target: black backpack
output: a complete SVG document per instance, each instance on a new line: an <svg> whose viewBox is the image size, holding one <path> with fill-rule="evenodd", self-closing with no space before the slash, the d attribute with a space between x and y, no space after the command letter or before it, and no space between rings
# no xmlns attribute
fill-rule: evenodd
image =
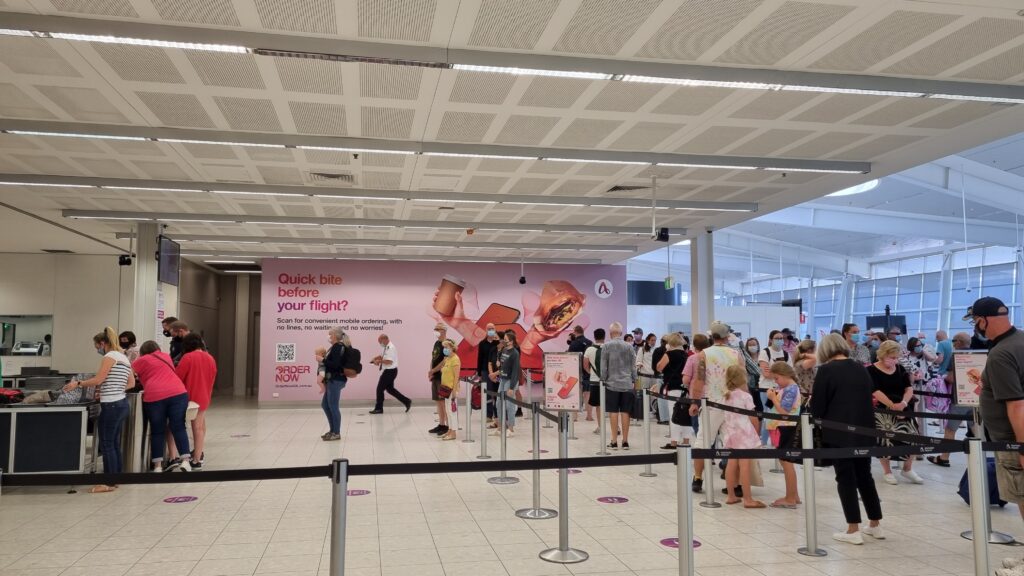
<svg viewBox="0 0 1024 576"><path fill-rule="evenodd" d="M345 348L345 351L343 357L343 372L346 379L356 378L362 371L363 367L361 361L361 351L355 348L350 346Z"/></svg>

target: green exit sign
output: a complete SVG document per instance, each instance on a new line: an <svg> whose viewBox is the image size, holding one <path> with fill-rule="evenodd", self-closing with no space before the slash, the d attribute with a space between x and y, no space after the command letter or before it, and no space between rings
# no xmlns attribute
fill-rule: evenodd
<svg viewBox="0 0 1024 576"><path fill-rule="evenodd" d="M670 276L669 276L665 278L665 290L672 290L675 284L674 279L674 277Z"/></svg>

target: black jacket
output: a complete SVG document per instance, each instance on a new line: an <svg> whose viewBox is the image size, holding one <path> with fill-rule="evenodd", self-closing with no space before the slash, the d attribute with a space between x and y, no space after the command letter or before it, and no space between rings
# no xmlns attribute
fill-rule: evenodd
<svg viewBox="0 0 1024 576"><path fill-rule="evenodd" d="M873 382L865 367L856 361L848 359L831 361L818 367L813 386L810 404L812 415L817 418L869 428L875 428L874 409L872 400ZM822 433L822 442L827 447L867 447L875 445L875 437L853 434L848 432L823 428Z"/></svg>
<svg viewBox="0 0 1024 576"><path fill-rule="evenodd" d="M344 378L344 354L345 348L343 344L339 342L332 345L327 354L324 360L324 366L326 373L326 380Z"/></svg>

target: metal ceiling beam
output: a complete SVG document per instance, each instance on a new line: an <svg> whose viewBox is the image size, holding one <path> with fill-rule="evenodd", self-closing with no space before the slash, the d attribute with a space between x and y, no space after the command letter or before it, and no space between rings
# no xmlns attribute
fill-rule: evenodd
<svg viewBox="0 0 1024 576"><path fill-rule="evenodd" d="M943 240L963 241L963 223L961 219L917 214L806 203L759 217L756 221L819 229L818 234L824 234L823 230L829 230L892 236L932 238ZM968 241L1003 246L1016 246L1017 231L1014 225L1001 222L968 219Z"/></svg>
<svg viewBox="0 0 1024 576"><path fill-rule="evenodd" d="M283 253L264 251L200 251L182 250L181 255L184 257L200 259L205 258L223 258L256 259L271 258L304 259L361 260L427 261L434 262L488 262L538 264L603 264L602 260L598 259L534 258L521 259L517 257L508 258L494 257L423 255L399 255L382 253L354 254L339 254L322 252L316 253Z"/></svg>
<svg viewBox="0 0 1024 576"><path fill-rule="evenodd" d="M716 272L723 271L743 274L742 279L746 282L751 271L751 260L747 257L729 254L722 254L716 250L714 257L714 268ZM632 258L631 263L640 263L649 268L651 273L660 274L662 278L667 274L664 252L657 251ZM783 276L792 277L810 277L813 270L824 270L803 262L783 261ZM779 262L757 256L753 260L753 274L760 274L778 276L780 272ZM680 277L676 272L686 272L690 271L688 251L685 247L673 248L672 265L673 274Z"/></svg>
<svg viewBox="0 0 1024 576"><path fill-rule="evenodd" d="M246 143L292 147L338 148L364 153L379 151L425 154L515 157L525 159L552 158L599 162L629 162L643 164L679 164L704 166L749 167L760 168L868 173L872 170L870 162L689 154L517 146L490 144L469 144L331 136L226 131L222 130L178 128L11 119L0 119L0 130L65 134L143 138L158 140L191 140L219 143Z"/></svg>
<svg viewBox="0 0 1024 576"><path fill-rule="evenodd" d="M285 34L145 23L6 12L3 27L13 29L114 36L182 42L225 44L272 50L407 61L410 65L437 64L462 64L562 71L577 71L711 81L765 83L775 85L828 87L837 89L852 88L870 90L1003 98L1024 98L1024 86L832 73L715 66L516 52L461 49L394 43L366 42Z"/></svg>
<svg viewBox="0 0 1024 576"><path fill-rule="evenodd" d="M871 269L870 263L864 260L850 257L836 253L812 248L796 243L781 241L737 230L728 229L715 232L715 248L740 252L754 255L775 261L775 270L766 273L778 274L778 261L781 253L784 263L798 261L802 264L806 264L819 271L828 271L840 274L847 273L862 277L869 277Z"/></svg>
<svg viewBox="0 0 1024 576"><path fill-rule="evenodd" d="M950 156L913 168L892 176L896 180L919 186L957 199L961 199L961 189L966 190L966 199L996 209L1024 215L1024 177L959 156Z"/></svg>
<svg viewBox="0 0 1024 576"><path fill-rule="evenodd" d="M0 173L0 182L19 182L39 184L63 184L118 188L140 188L198 190L209 191L213 190L244 193L248 192L308 197L319 196L360 200L411 200L462 203L467 202L565 206L570 207L574 205L651 210L648 198L617 198L578 196L555 196L470 193L310 186L302 186L138 179L108 178L7 173ZM757 211L759 204L750 202L733 202L664 200L658 199L659 208L686 210Z"/></svg>
<svg viewBox="0 0 1024 576"><path fill-rule="evenodd" d="M638 249L634 246L599 244L545 244L494 242L397 240L288 237L227 235L204 235L168 233L165 235L179 242L198 243L210 242L219 243L257 243L265 245L339 246L400 247L422 247L452 249L472 249L538 251L578 251L635 253ZM115 235L119 240L133 237L132 233L119 233Z"/></svg>
<svg viewBox="0 0 1024 576"><path fill-rule="evenodd" d="M122 211L66 209L62 211L62 217L78 219L148 221L169 222L224 223L228 224L241 223L288 224L332 226L359 228L405 228L465 230L485 230L535 232L552 232L633 235L646 238L650 236L650 228L628 227L586 226L467 221L411 221L362 218L354 219L310 217L265 216L238 214L158 213L139 211ZM685 228L682 233L674 229L671 234L685 234Z"/></svg>

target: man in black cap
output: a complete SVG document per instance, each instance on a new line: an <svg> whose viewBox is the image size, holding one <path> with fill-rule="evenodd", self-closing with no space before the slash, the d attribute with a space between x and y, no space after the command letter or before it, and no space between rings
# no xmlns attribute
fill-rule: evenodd
<svg viewBox="0 0 1024 576"><path fill-rule="evenodd" d="M1024 333L1014 328L1010 322L1008 309L1002 301L993 297L984 297L974 302L963 318L973 324L977 333L991 343L983 373L980 397L980 409L982 421L993 441L1024 443ZM1017 504L1024 519L1024 454L1019 452L995 451L997 481L1002 499Z"/></svg>

